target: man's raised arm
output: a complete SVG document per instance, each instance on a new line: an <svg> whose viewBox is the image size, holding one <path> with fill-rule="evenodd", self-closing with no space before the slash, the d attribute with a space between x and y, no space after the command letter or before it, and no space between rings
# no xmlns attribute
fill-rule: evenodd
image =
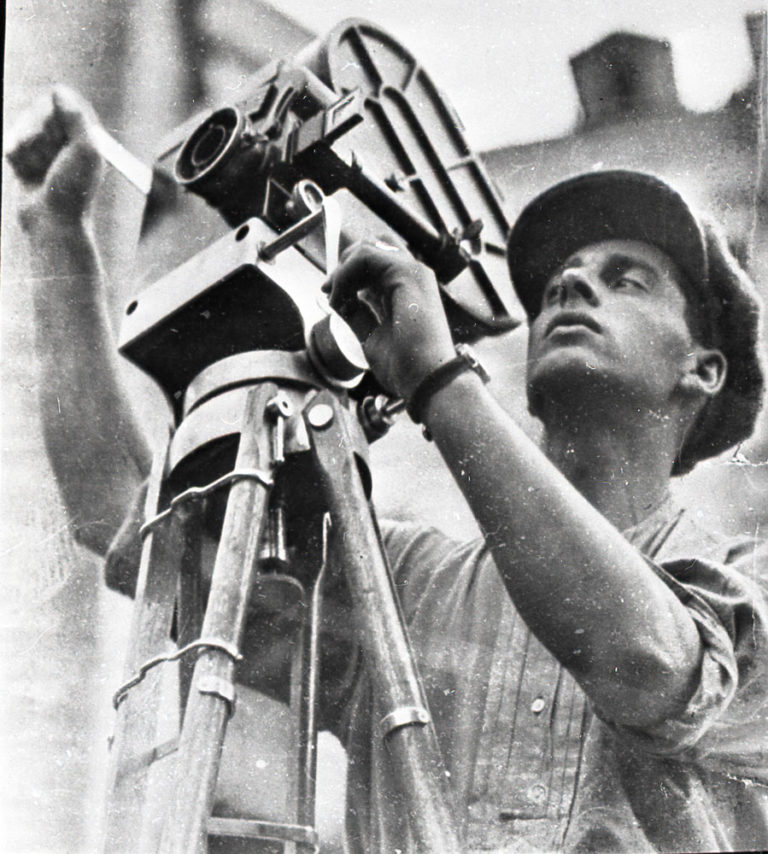
<svg viewBox="0 0 768 854"><path fill-rule="evenodd" d="M68 88L57 87L34 103L11 133L5 153L22 186L18 218L28 238L29 280L35 315L35 341L41 364L39 401L46 447L78 542L104 555L126 512L136 488L149 470L150 452L119 381L115 349L104 305L104 277L91 232L90 206L102 171L99 156L87 140L87 124L99 121L88 104Z"/></svg>

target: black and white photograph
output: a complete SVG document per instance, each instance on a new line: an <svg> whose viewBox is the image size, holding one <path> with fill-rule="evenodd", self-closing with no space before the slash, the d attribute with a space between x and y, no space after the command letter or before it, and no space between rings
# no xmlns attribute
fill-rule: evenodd
<svg viewBox="0 0 768 854"><path fill-rule="evenodd" d="M668 854L768 850L768 13L763 0L571 0L422 0L20 0L5 7L0 325L0 456L2 850L14 854Z"/></svg>

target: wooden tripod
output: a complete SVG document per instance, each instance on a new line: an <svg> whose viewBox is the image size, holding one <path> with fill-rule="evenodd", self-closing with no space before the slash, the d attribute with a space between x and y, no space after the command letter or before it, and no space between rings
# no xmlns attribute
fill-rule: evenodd
<svg viewBox="0 0 768 854"><path fill-rule="evenodd" d="M125 683L116 696L117 716L109 780L106 851L160 850L166 854L205 852L213 835L250 840L242 850L277 852L318 851L315 823L316 706L319 680L318 651L322 590L329 574L344 586L354 613L354 635L381 701L380 737L385 740L409 811L410 828L417 851L444 854L460 851L445 773L368 500L367 443L344 394L323 390L300 353L251 352L247 383L243 383L243 354L235 359L240 383L226 382L215 397L204 390L153 469L147 502L147 518ZM285 696L297 720L293 803L285 823L211 816L224 736L235 705L235 689L245 628L260 618L253 603L276 592L283 603L300 601L306 617L299 628ZM293 495L307 492L306 477L320 498L323 553L314 577L297 578L290 571L285 532ZM183 721L177 747L157 746L159 662L181 657L180 693ZM204 617L201 608L207 582L200 566L200 534L208 523L200 505L207 506L207 516L223 515ZM241 411L234 466L203 426L220 421L223 406ZM169 752L176 753L174 770L158 785L154 771ZM344 534L333 538L333 567L326 568L330 529ZM164 653L174 636L176 652Z"/></svg>

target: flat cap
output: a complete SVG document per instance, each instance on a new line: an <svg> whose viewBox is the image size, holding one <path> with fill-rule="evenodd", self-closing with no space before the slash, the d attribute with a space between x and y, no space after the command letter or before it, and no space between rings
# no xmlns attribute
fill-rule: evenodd
<svg viewBox="0 0 768 854"><path fill-rule="evenodd" d="M720 348L729 363L724 387L703 409L676 459L673 475L685 473L701 460L718 454L749 437L760 409L764 384L760 347L760 301L755 286L730 251L724 238L713 223L695 212L677 190L656 176L634 171L614 170L582 174L557 184L534 199L522 210L511 231L507 246L508 268L518 297L530 320L539 313L543 289L553 272L574 253L585 246L606 240L627 239L643 241L663 250L675 263L682 274L686 298L700 321L703 346Z"/></svg>

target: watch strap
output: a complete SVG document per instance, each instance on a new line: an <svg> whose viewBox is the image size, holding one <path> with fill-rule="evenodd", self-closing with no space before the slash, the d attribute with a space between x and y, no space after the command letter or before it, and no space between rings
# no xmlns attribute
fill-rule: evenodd
<svg viewBox="0 0 768 854"><path fill-rule="evenodd" d="M455 346L456 356L452 359L440 365L428 374L418 385L406 405L406 409L412 420L416 423L422 423L424 412L429 401L436 393L450 383L461 374L467 371L472 371L478 374L484 383L489 383L490 377L470 347L464 343Z"/></svg>

